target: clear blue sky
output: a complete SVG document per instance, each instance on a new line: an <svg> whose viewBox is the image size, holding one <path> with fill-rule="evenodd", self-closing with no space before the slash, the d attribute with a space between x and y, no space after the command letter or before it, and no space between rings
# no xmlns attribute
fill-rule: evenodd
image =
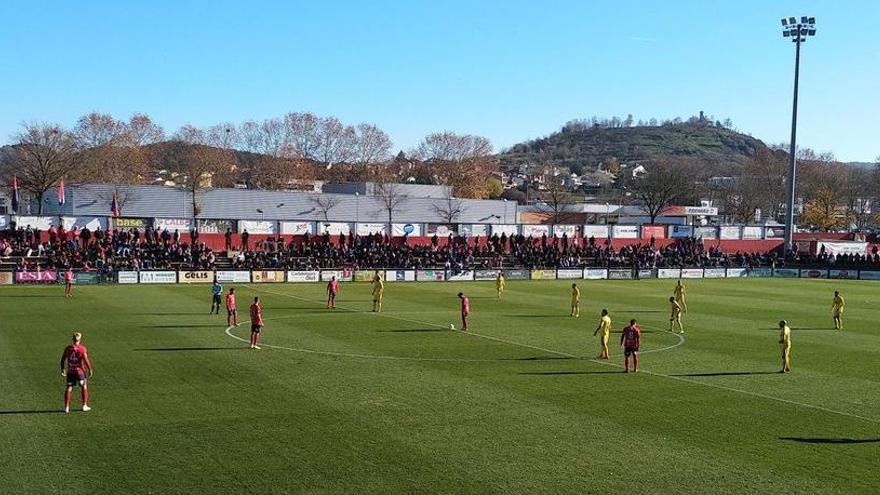
<svg viewBox="0 0 880 495"><path fill-rule="evenodd" d="M63 1L5 2L0 37L0 142L7 142L23 120L43 120L72 125L79 115L95 110L125 117L136 111L148 113L170 132L185 123L204 126L227 120L261 119L296 110L335 116L349 123L372 121L390 133L397 149L410 149L428 132L444 130L485 135L499 148L550 133L571 118L633 114L637 118L688 116L702 110L719 118L730 117L738 128L768 142L788 141L794 48L781 38L779 18L791 15L817 16L818 36L807 43L803 52L799 143L847 160L870 161L880 154L880 43L877 32L880 1L771 1L530 1L277 1Z"/></svg>

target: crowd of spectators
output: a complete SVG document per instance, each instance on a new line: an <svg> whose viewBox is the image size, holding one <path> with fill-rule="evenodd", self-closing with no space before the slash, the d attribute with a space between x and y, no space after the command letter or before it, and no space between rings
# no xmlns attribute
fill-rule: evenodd
<svg viewBox="0 0 880 495"><path fill-rule="evenodd" d="M614 267L649 268L712 267L831 266L854 268L878 268L880 261L876 246L866 255L829 255L823 251L814 255L789 252L784 256L779 252L724 252L716 245L692 238L677 239L673 242L658 242L653 239L618 247L606 239L587 238L572 240L566 236L533 238L520 235L494 235L483 242L476 238L452 236L442 240L436 235L424 244L412 245L402 238L391 238L378 234L366 236L324 235L293 239L269 238L250 243L247 234L240 236L241 246L233 246L233 236L228 231L225 237L230 259L221 265L239 269L307 270L344 267L356 269L384 268L401 269L442 269L458 272L469 269ZM67 268L102 271L168 269L216 269L219 257L228 253L216 253L199 239L199 233L149 229L139 230L92 231L87 228L70 231L53 227L45 233L28 226L0 233L0 262L15 263L15 268Z"/></svg>

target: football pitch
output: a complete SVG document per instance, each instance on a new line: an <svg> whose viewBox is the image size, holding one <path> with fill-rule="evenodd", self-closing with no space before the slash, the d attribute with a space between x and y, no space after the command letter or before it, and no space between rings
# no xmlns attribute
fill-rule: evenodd
<svg viewBox="0 0 880 495"><path fill-rule="evenodd" d="M369 284L343 284L337 310L324 309L324 284L236 285L242 314L256 294L264 300L263 350L248 350L249 323L227 329L225 315L209 315L209 286L161 285L77 287L73 299L64 299L62 287L1 287L0 294L0 484L7 493L880 493L880 285L872 282L762 279L689 280L684 338L665 331L674 280L578 281L583 298L581 318L569 318L570 281L509 281L503 301L496 300L494 282L387 283L383 314L372 314ZM74 392L75 413L61 414L63 382L57 362L74 329L82 331L97 372L90 383L92 412L79 412L79 391ZM623 374L618 332L633 317L643 329L640 374ZM608 308L614 321L610 362L592 360L599 350L594 333L601 308ZM781 376L777 325L784 318L793 327L793 373ZM471 335L448 329L458 322L458 291L471 296ZM833 330L830 307L834 289L846 297L845 330Z"/></svg>

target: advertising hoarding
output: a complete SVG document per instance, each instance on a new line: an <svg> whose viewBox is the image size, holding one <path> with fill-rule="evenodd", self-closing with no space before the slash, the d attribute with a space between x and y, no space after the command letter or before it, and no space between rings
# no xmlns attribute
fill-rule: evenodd
<svg viewBox="0 0 880 495"><path fill-rule="evenodd" d="M694 232L693 226L687 225L669 225L669 238L688 238L693 236Z"/></svg>
<svg viewBox="0 0 880 495"><path fill-rule="evenodd" d="M608 277L607 273L607 269L595 269L587 268L583 270L583 279L594 280L607 279Z"/></svg>
<svg viewBox="0 0 880 495"><path fill-rule="evenodd" d="M320 271L287 271L287 283L295 283L318 282L320 281Z"/></svg>
<svg viewBox="0 0 880 495"><path fill-rule="evenodd" d="M214 283L214 271L178 271L178 279L179 283Z"/></svg>
<svg viewBox="0 0 880 495"><path fill-rule="evenodd" d="M418 270L416 273L416 277L417 281L441 281L445 280L445 270Z"/></svg>
<svg viewBox="0 0 880 495"><path fill-rule="evenodd" d="M596 239L607 239L609 236L609 225L582 225L582 235L584 238L588 238L592 237Z"/></svg>
<svg viewBox="0 0 880 495"><path fill-rule="evenodd" d="M658 269L658 278L665 279L674 279L681 278L681 269L673 269L665 268L663 269Z"/></svg>
<svg viewBox="0 0 880 495"><path fill-rule="evenodd" d="M726 269L722 268L705 268L703 271L703 278L726 278Z"/></svg>
<svg viewBox="0 0 880 495"><path fill-rule="evenodd" d="M307 234L313 236L316 232L316 223L309 221L281 221L281 234L286 235L303 236Z"/></svg>
<svg viewBox="0 0 880 495"><path fill-rule="evenodd" d="M531 271L530 276L531 280L556 280L556 269L535 269Z"/></svg>
<svg viewBox="0 0 880 495"><path fill-rule="evenodd" d="M703 269L699 268L685 268L681 269L681 273L680 278L694 279L699 278L703 278Z"/></svg>
<svg viewBox="0 0 880 495"><path fill-rule="evenodd" d="M251 272L251 279L253 283L280 283L285 281L285 272L278 270L260 270Z"/></svg>
<svg viewBox="0 0 880 495"><path fill-rule="evenodd" d="M416 272L413 270L386 270L385 277L385 282L411 282L416 280Z"/></svg>
<svg viewBox="0 0 880 495"><path fill-rule="evenodd" d="M139 281L138 272L134 271L118 271L117 274L117 283L122 284L137 284Z"/></svg>
<svg viewBox="0 0 880 495"><path fill-rule="evenodd" d="M236 270L234 271L217 271L216 274L217 281L223 283L250 283L251 279L251 271L244 271Z"/></svg>
<svg viewBox="0 0 880 495"><path fill-rule="evenodd" d="M353 271L349 269L342 269L340 270L321 270L320 277L322 281L330 281L334 276L339 281L344 281L348 282L352 281L353 277Z"/></svg>
<svg viewBox="0 0 880 495"><path fill-rule="evenodd" d="M583 269L556 269L556 279L583 279Z"/></svg>
<svg viewBox="0 0 880 495"><path fill-rule="evenodd" d="M139 283L146 284L172 284L177 283L177 272L173 271L141 271L139 274Z"/></svg>
<svg viewBox="0 0 880 495"><path fill-rule="evenodd" d="M736 240L740 239L740 234L741 230L739 226L721 226L719 229L719 238L723 240Z"/></svg>
<svg viewBox="0 0 880 495"><path fill-rule="evenodd" d="M614 225L612 228L612 238L637 239L639 236L639 227L635 225Z"/></svg>
<svg viewBox="0 0 880 495"><path fill-rule="evenodd" d="M240 233L246 231L250 234L272 235L277 233L278 226L278 222L274 220L238 220L238 228Z"/></svg>

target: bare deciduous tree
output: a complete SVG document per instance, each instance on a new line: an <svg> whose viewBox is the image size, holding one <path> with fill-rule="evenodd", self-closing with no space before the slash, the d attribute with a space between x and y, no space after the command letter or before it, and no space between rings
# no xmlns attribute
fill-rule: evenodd
<svg viewBox="0 0 880 495"><path fill-rule="evenodd" d="M374 193L380 200L383 206L383 210L388 213L388 219L389 229L393 221L393 216L408 199L404 194L400 184L386 180L376 183Z"/></svg>
<svg viewBox="0 0 880 495"><path fill-rule="evenodd" d="M73 135L56 124L48 123L26 124L17 137L18 144L13 150L13 168L20 181L21 187L30 192L39 200L38 213L42 215L43 209L42 195L64 177L75 173L81 157L77 141Z"/></svg>
<svg viewBox="0 0 880 495"><path fill-rule="evenodd" d="M451 194L447 194L443 201L434 203L432 206L433 211L442 219L444 224L453 224L457 223L459 216L463 213L465 208L463 200L456 198Z"/></svg>
<svg viewBox="0 0 880 495"><path fill-rule="evenodd" d="M690 169L690 164L684 161L660 160L654 160L644 166L648 172L635 178L631 181L630 189L635 197L641 204L645 212L650 218L652 225L666 208L672 205L677 201L689 200L694 188L693 174Z"/></svg>
<svg viewBox="0 0 880 495"><path fill-rule="evenodd" d="M331 195L320 194L312 198L313 203L321 210L325 222L329 222L329 214L340 202L339 198Z"/></svg>
<svg viewBox="0 0 880 495"><path fill-rule="evenodd" d="M456 197L481 198L486 196L489 190L487 181L497 168L497 162L493 156L491 143L485 137L470 135L459 135L448 131L427 135L416 149L416 155L421 159L431 164L436 183L452 186Z"/></svg>

